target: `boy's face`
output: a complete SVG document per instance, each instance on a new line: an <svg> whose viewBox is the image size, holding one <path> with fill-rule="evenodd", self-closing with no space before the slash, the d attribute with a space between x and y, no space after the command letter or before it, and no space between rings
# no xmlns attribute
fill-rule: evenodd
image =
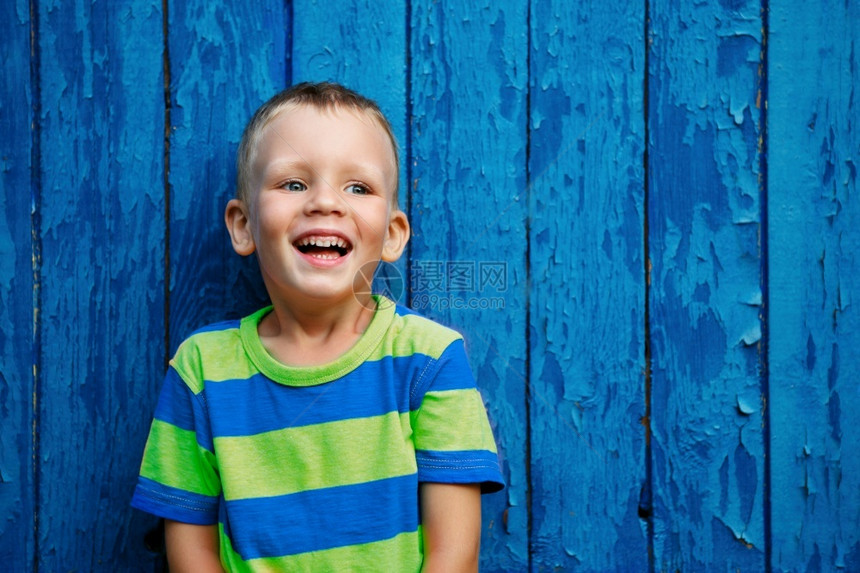
<svg viewBox="0 0 860 573"><path fill-rule="evenodd" d="M242 224L231 226L231 208L228 204L227 219L235 249L243 255L256 251L264 281L272 299L295 301L312 299L336 302L354 296L354 280L363 276L380 260L393 261L399 257L408 238L409 229L405 214L393 207L397 166L390 141L385 131L367 115L350 109L320 109L304 105L286 108L266 127L259 142L253 166L252 196L248 205L238 203L245 218L243 235Z"/></svg>

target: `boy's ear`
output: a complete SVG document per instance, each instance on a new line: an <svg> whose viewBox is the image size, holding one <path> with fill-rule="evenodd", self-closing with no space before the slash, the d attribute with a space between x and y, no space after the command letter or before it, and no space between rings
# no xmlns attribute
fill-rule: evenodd
<svg viewBox="0 0 860 573"><path fill-rule="evenodd" d="M250 225L250 221L246 206L244 202L238 199L233 199L228 202L225 211L225 222L230 235L233 248L239 255L246 256L252 254L255 250L255 245Z"/></svg>
<svg viewBox="0 0 860 573"><path fill-rule="evenodd" d="M395 262L401 255L410 237L410 226L407 217L401 210L397 209L391 214L383 246L382 256L382 260L386 262Z"/></svg>

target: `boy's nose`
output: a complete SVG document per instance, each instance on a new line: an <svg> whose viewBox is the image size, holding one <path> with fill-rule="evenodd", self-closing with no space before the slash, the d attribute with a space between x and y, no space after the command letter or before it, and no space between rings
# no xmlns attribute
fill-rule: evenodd
<svg viewBox="0 0 860 573"><path fill-rule="evenodd" d="M305 207L305 211L309 213L326 214L344 214L348 208L344 197L338 190L329 184L323 182L310 188L306 191L307 195L307 201Z"/></svg>

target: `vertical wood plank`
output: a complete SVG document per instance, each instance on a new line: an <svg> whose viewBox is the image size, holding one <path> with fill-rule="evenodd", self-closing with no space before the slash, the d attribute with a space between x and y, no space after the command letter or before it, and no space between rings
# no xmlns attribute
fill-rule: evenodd
<svg viewBox="0 0 860 573"><path fill-rule="evenodd" d="M531 381L532 568L536 571L576 570L581 571L642 570L648 563L647 528L638 511L641 493L646 486L644 418L645 414L644 185L644 4L638 3L572 5L560 1L533 3L530 94L530 191L532 211L529 238Z"/></svg>
<svg viewBox="0 0 860 573"><path fill-rule="evenodd" d="M334 11L330 5L312 0L294 0L293 5L294 15L292 61L294 83L305 81L333 81L343 84L376 101L391 124L400 148L400 204L402 209L406 207L407 125L407 90L406 0L391 2L379 2L371 0L345 0L338 3L338 8Z"/></svg>
<svg viewBox="0 0 860 573"><path fill-rule="evenodd" d="M508 487L503 494L484 497L481 571L520 571L528 568L526 357L527 300L526 259L526 112L528 20L527 1L499 3L476 0L457 4L425 1L412 1L411 22L412 166L410 217L413 225L412 308L463 331L472 365L495 427Z"/></svg>
<svg viewBox="0 0 860 573"><path fill-rule="evenodd" d="M47 2L39 4L40 93L40 234L42 242L41 393L37 396L40 423L39 492L38 570L114 571L120 559L128 567L144 567L153 560L144 549L143 534L151 522L128 507L154 403L154 378L163 361L163 241L164 237L162 23L161 0L131 0L117 3Z"/></svg>
<svg viewBox="0 0 860 573"><path fill-rule="evenodd" d="M4 2L0 7L0 94L0 563L11 571L32 570L34 551L33 451L34 329L33 293L35 264L31 236L31 157L33 150L30 127L34 102L30 73L31 66L29 2Z"/></svg>
<svg viewBox="0 0 860 573"><path fill-rule="evenodd" d="M773 553L773 571L860 571L860 426L856 423L860 408L858 347L860 343L860 202L857 178L860 149L857 90L860 85L860 12L856 3L831 1L815 4L796 1L771 4L769 44L768 111L769 294L770 340L770 392Z"/></svg>
<svg viewBox="0 0 860 573"><path fill-rule="evenodd" d="M760 196L757 178L760 111L756 101L761 44L760 3L743 0L717 3L650 1L649 128L649 254L651 266L652 434L654 510L654 554L656 570L738 569L745 571L763 570L765 553L763 493L764 489L763 399L758 368L760 361Z"/></svg>
<svg viewBox="0 0 860 573"><path fill-rule="evenodd" d="M270 0L252 3L212 3L201 0L170 0L169 6L168 40L170 80L170 241L169 351L173 352L181 341L194 330L210 322L243 316L264 305L267 299L254 257L240 258L232 249L223 219L225 205L235 194L236 152L243 128L257 107L285 86L288 12L283 1Z"/></svg>

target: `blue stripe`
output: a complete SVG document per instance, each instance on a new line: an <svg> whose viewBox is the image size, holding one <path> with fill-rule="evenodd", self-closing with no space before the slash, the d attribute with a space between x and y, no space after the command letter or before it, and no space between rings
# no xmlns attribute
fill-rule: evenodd
<svg viewBox="0 0 860 573"><path fill-rule="evenodd" d="M439 358L437 362L438 373L427 391L441 391L467 389L475 388L476 384L472 372L465 350L463 339L458 339L450 344Z"/></svg>
<svg viewBox="0 0 860 573"><path fill-rule="evenodd" d="M207 416L202 402L188 387L175 369L171 365L166 373L155 414L155 418L161 421L169 423L182 429L195 432L198 443L209 451L213 451L212 439L207 421Z"/></svg>
<svg viewBox="0 0 860 573"><path fill-rule="evenodd" d="M239 329L241 320L236 319L228 320L215 323L202 327L194 331L188 338L190 338L196 335L209 332L213 332L234 329Z"/></svg>
<svg viewBox="0 0 860 573"><path fill-rule="evenodd" d="M430 391L444 391L476 388L476 383L466 354L463 339L457 339L451 343L428 371L414 390L411 400L411 410L417 410L420 406L426 393Z"/></svg>
<svg viewBox="0 0 860 573"><path fill-rule="evenodd" d="M421 354L411 357L385 358L379 361L367 362L337 381L325 384L303 387L292 387L277 383L260 374L250 378L208 383L204 392L209 411L217 414L212 416L212 433L214 437L243 436L281 429L355 418L378 416L391 412L406 413L409 409L409 384L430 358Z"/></svg>
<svg viewBox="0 0 860 573"><path fill-rule="evenodd" d="M229 533L234 550L245 560L263 557L278 557L384 540L405 532L415 532L418 526L417 475L412 475L347 486L319 489L271 498L244 499L226 502L226 512L229 523L224 526Z"/></svg>
<svg viewBox="0 0 860 573"><path fill-rule="evenodd" d="M133 507L158 516L186 523L201 525L212 525L218 522L218 514L219 498L206 496L167 486L139 475L137 485L131 503Z"/></svg>
<svg viewBox="0 0 860 573"><path fill-rule="evenodd" d="M419 450L415 452L418 468L418 481L423 482L446 483L477 483L481 485L482 493L491 493L504 489L504 481L497 454L486 450L446 451Z"/></svg>
<svg viewBox="0 0 860 573"><path fill-rule="evenodd" d="M194 430L194 418L199 413L195 411L195 403L198 401L193 398L193 393L187 386L174 368L170 366L166 372L155 413L155 418L174 425L184 430Z"/></svg>
<svg viewBox="0 0 860 573"><path fill-rule="evenodd" d="M395 307L395 315L403 317L404 316L409 316L411 315L420 317L425 318L425 317L416 311L403 305L397 304Z"/></svg>

